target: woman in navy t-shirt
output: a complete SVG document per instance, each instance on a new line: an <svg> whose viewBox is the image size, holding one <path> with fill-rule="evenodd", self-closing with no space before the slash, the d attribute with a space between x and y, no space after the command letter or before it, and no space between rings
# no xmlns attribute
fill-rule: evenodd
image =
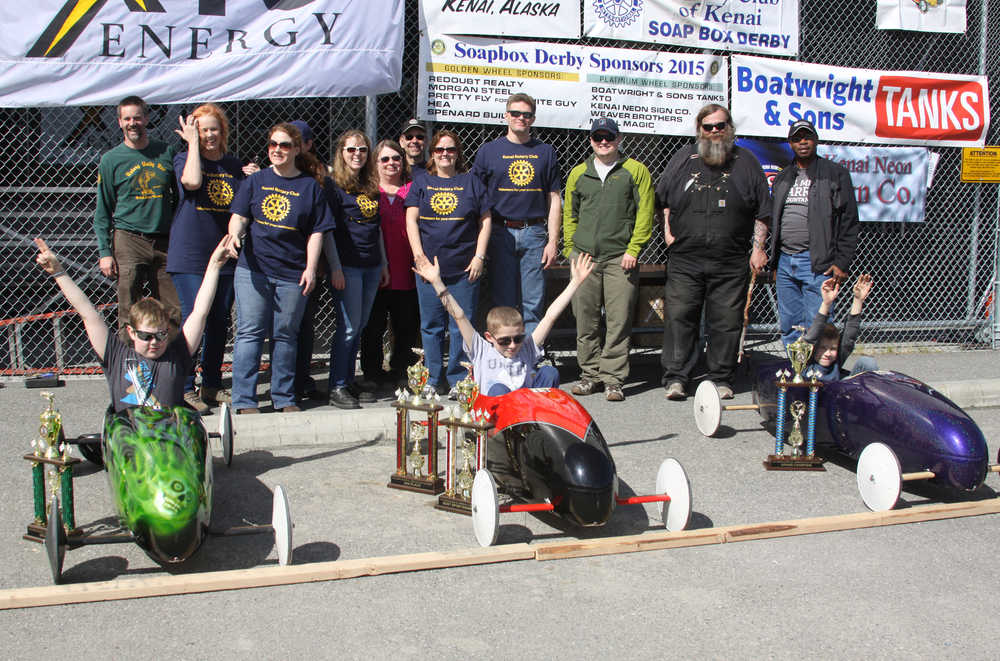
<svg viewBox="0 0 1000 661"><path fill-rule="evenodd" d="M337 315L336 328L330 347L329 400L332 405L346 409L359 408L359 396L366 401L376 401L372 393L363 393L354 387L355 366L361 333L366 325L379 285L389 280L380 228L378 180L370 153L371 147L368 137L359 130L348 130L339 137L332 162L332 183L326 187L331 207L338 210L336 228L333 233L345 284L343 288L333 290Z"/></svg>
<svg viewBox="0 0 1000 661"><path fill-rule="evenodd" d="M234 278L238 319L233 361L233 405L237 412L258 412L256 387L264 339L271 338L271 392L273 409L288 412L300 411L295 400L294 383L298 331L308 295L316 283L316 270L322 246L323 233L333 229L334 221L322 188L324 168L312 155L302 149L301 132L290 123L279 123L269 130L268 153L272 166L249 176L234 198L229 226L234 256L239 255Z"/></svg>
<svg viewBox="0 0 1000 661"><path fill-rule="evenodd" d="M475 317L480 277L484 267L491 223L490 207L482 181L468 172L458 135L448 130L436 132L431 141L431 157L424 175L415 179L406 198L407 214L407 233L416 264L437 258L442 279L448 290L470 320ZM462 348L461 335L456 323L450 317L430 284L418 278L417 285L425 363L429 371L428 383L439 391L444 391L443 376L452 388L466 373L460 362L467 360ZM443 375L443 346L446 328L450 328L451 337L447 375Z"/></svg>
<svg viewBox="0 0 1000 661"><path fill-rule="evenodd" d="M240 160L226 152L229 126L225 113L216 104L202 104L185 118L179 118L181 128L176 131L188 144L188 148L174 157L174 169L178 184L179 200L170 231L167 266L181 302L182 321L191 313L211 253L227 233L231 202L245 176ZM235 266L231 261L221 268L215 297L206 322L201 351L202 379L200 396L195 390L193 369L184 384L184 401L203 414L212 403L229 401L229 396L222 389L221 368L230 321L230 311L233 301L233 274Z"/></svg>

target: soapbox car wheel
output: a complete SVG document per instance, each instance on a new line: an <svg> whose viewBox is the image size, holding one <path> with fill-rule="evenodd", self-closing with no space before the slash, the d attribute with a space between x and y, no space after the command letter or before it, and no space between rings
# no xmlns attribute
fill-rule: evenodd
<svg viewBox="0 0 1000 661"><path fill-rule="evenodd" d="M272 524L279 564L283 566L291 563L293 550L292 543L292 537L293 527L287 497L282 486L276 485L273 493Z"/></svg>
<svg viewBox="0 0 1000 661"><path fill-rule="evenodd" d="M693 406L696 425L701 433L707 437L713 436L720 426L722 409L720 397L714 383L706 380L701 382L696 391Z"/></svg>
<svg viewBox="0 0 1000 661"><path fill-rule="evenodd" d="M219 433L222 449L224 461L227 466L231 465L233 458L233 432L232 409L230 404L227 402L221 405L220 410Z"/></svg>
<svg viewBox="0 0 1000 661"><path fill-rule="evenodd" d="M691 512L691 497L690 484L684 469L678 461L672 458L667 458L661 464L658 470L655 488L657 494L667 494L671 499L660 504L660 510L661 518L667 530L673 532L685 529L689 521Z"/></svg>
<svg viewBox="0 0 1000 661"><path fill-rule="evenodd" d="M58 495L53 495L51 501L45 539L45 547L53 581L56 585L61 583L61 575L66 549L66 535L62 525Z"/></svg>
<svg viewBox="0 0 1000 661"><path fill-rule="evenodd" d="M484 547L492 546L497 540L499 528L499 501L496 483L490 472L485 469L480 469L476 474L471 493L471 499L472 521L475 535L479 544Z"/></svg>
<svg viewBox="0 0 1000 661"><path fill-rule="evenodd" d="M83 434L77 439L76 443L83 457L91 463L99 467L103 467L104 463L100 433Z"/></svg>
<svg viewBox="0 0 1000 661"><path fill-rule="evenodd" d="M856 476L858 488L863 501L870 511L886 511L892 509L898 501L901 492L902 476L900 463L894 452L885 443L875 442L866 446L859 457Z"/></svg>

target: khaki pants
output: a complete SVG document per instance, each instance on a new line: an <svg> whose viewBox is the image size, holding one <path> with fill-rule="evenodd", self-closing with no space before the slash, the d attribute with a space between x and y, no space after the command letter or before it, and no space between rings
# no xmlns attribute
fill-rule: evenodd
<svg viewBox="0 0 1000 661"><path fill-rule="evenodd" d="M154 237L146 236L122 230L115 230L113 234L113 250L118 269L118 280L117 284L119 329L123 329L128 321L129 311L133 303L143 297L143 284L148 283L152 297L160 301L167 309L173 329L179 328L181 319L180 301L172 280L166 271L167 249L168 239L166 235Z"/></svg>

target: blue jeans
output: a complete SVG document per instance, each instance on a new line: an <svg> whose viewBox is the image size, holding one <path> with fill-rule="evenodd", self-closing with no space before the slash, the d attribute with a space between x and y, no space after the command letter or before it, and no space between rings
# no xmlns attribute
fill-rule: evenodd
<svg viewBox="0 0 1000 661"><path fill-rule="evenodd" d="M468 360L462 346L463 342L460 330L441 303L432 285L417 277L417 288L421 322L421 333L425 355L425 364L429 371L428 384L434 386L441 384L444 377L452 387L468 373L459 363ZM458 276L443 278L444 284L470 321L475 317L480 282L470 282L465 274ZM443 374L443 349L446 329L450 332L449 353L447 375Z"/></svg>
<svg viewBox="0 0 1000 661"><path fill-rule="evenodd" d="M354 382L355 367L361 334L367 323L379 285L381 273L381 266L365 267L354 267L344 266L345 289L341 290L333 290L337 313L336 329L331 343L330 352L331 359L329 375L329 388L346 386Z"/></svg>
<svg viewBox="0 0 1000 661"><path fill-rule="evenodd" d="M488 247L491 294L494 306L509 306L521 311L526 332L531 334L544 314L545 277L542 265L542 257L548 236L545 222L519 229L512 229L500 224L494 227ZM512 276L519 273L519 279Z"/></svg>
<svg viewBox="0 0 1000 661"><path fill-rule="evenodd" d="M238 266L234 278L236 304L238 317L236 338L234 342L232 399L234 409L256 408L258 404L256 390L262 350L266 338L271 337L271 396L273 407L278 409L295 404L294 382L298 332L307 300L298 283L278 279Z"/></svg>
<svg viewBox="0 0 1000 661"><path fill-rule="evenodd" d="M202 386L209 388L222 388L221 366L223 361L226 342L230 326L230 311L234 300L233 274L219 276L215 297L207 318L201 348ZM180 300L182 325L190 315L204 274L172 273L171 277ZM185 381L184 392L191 392L195 390L195 375L193 370Z"/></svg>
<svg viewBox="0 0 1000 661"><path fill-rule="evenodd" d="M560 382L558 370L554 367L550 365L544 365L537 368L537 370L526 379L523 388L557 388ZM505 384L499 383L494 383L489 386L487 396L499 396L512 391Z"/></svg>
<svg viewBox="0 0 1000 661"><path fill-rule="evenodd" d="M830 277L822 273L813 273L811 264L809 250L797 254L789 255L782 252L779 258L776 281L776 286L779 322L782 341L785 346L796 339L800 333L792 328L798 325L808 330L822 302L821 288L823 282ZM832 305L829 317L833 319L834 309Z"/></svg>

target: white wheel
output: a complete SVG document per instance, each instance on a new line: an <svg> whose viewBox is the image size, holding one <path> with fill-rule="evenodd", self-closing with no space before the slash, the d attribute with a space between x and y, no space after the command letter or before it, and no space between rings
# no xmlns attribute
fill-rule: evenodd
<svg viewBox="0 0 1000 661"><path fill-rule="evenodd" d="M695 394L693 407L696 425L701 433L707 437L713 436L719 428L721 420L721 400L714 384L710 381L703 381L698 387Z"/></svg>
<svg viewBox="0 0 1000 661"><path fill-rule="evenodd" d="M61 584L61 575L66 549L66 539L61 520L61 514L58 496L52 495L45 539L45 548L50 567L53 583Z"/></svg>
<svg viewBox="0 0 1000 661"><path fill-rule="evenodd" d="M691 510L691 497L690 484L684 469L678 461L672 458L667 458L661 464L657 473L655 493L670 495L670 501L661 503L661 518L667 530L672 532L685 529L689 522Z"/></svg>
<svg viewBox="0 0 1000 661"><path fill-rule="evenodd" d="M220 408L219 434L222 447L224 461L227 466L231 465L233 457L233 434L232 411L230 403L226 402Z"/></svg>
<svg viewBox="0 0 1000 661"><path fill-rule="evenodd" d="M875 442L866 446L859 457L857 468L857 483L860 494L866 506L873 511L884 511L892 509L896 504L900 496L902 479L900 464L894 452L886 444Z"/></svg>
<svg viewBox="0 0 1000 661"><path fill-rule="evenodd" d="M496 542L499 528L499 504L496 483L489 471L481 468L476 474L471 493L472 521L476 538L479 544L484 547L492 546Z"/></svg>
<svg viewBox="0 0 1000 661"><path fill-rule="evenodd" d="M292 524L288 502L284 489L278 484L273 491L272 525L279 562L282 566L290 564L293 552L292 543Z"/></svg>

